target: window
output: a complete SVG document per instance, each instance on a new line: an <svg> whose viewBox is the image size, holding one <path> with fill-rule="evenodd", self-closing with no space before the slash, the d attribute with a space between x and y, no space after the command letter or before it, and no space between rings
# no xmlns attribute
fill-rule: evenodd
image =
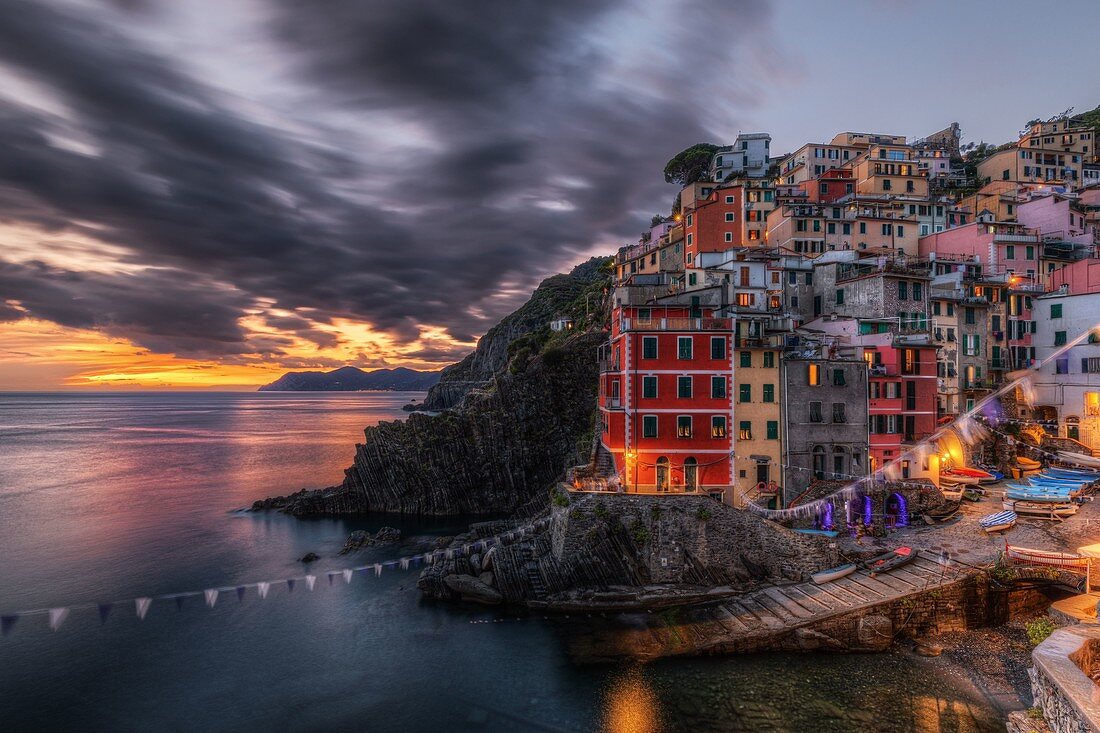
<svg viewBox="0 0 1100 733"><path fill-rule="evenodd" d="M832 422L837 423L846 423L846 407L845 403L832 403Z"/></svg>
<svg viewBox="0 0 1100 733"><path fill-rule="evenodd" d="M882 182L882 190L887 191L892 190L892 181L889 179L884 179Z"/></svg>
<svg viewBox="0 0 1100 733"><path fill-rule="evenodd" d="M751 429L751 421L740 421L739 426L739 440L752 440Z"/></svg>
<svg viewBox="0 0 1100 733"><path fill-rule="evenodd" d="M907 348L901 350L901 372L904 374L919 374L919 363L917 351L915 349Z"/></svg>
<svg viewBox="0 0 1100 733"><path fill-rule="evenodd" d="M1065 345L1067 342L1067 331L1056 331L1055 334L1054 345L1056 346Z"/></svg>
<svg viewBox="0 0 1100 733"><path fill-rule="evenodd" d="M642 438L654 438L658 437L658 417L655 415L644 415L642 419Z"/></svg>
<svg viewBox="0 0 1100 733"><path fill-rule="evenodd" d="M967 306L964 310L964 316L965 324L971 325L975 324L975 309Z"/></svg>
<svg viewBox="0 0 1100 733"><path fill-rule="evenodd" d="M689 336L680 336L678 339L678 359L685 360L691 360L693 357L693 339Z"/></svg>
<svg viewBox="0 0 1100 733"><path fill-rule="evenodd" d="M727 195L725 198L725 203L728 204L732 204L735 202L734 198L735 197L731 195Z"/></svg>
<svg viewBox="0 0 1100 733"><path fill-rule="evenodd" d="M741 307L751 307L754 303L755 297L755 293L737 293L737 305Z"/></svg>
<svg viewBox="0 0 1100 733"><path fill-rule="evenodd" d="M643 353L642 355L644 359L656 359L658 354L657 345L657 337L653 336L643 337Z"/></svg>
<svg viewBox="0 0 1100 733"><path fill-rule="evenodd" d="M769 369L774 368L775 353L770 351L766 351L763 355L763 367Z"/></svg>
<svg viewBox="0 0 1100 733"><path fill-rule="evenodd" d="M693 272L688 274L688 285L692 285L692 286L697 284L697 274Z"/></svg>
<svg viewBox="0 0 1100 733"><path fill-rule="evenodd" d="M908 281L898 281L897 285L898 295L898 300L908 300Z"/></svg>
<svg viewBox="0 0 1100 733"><path fill-rule="evenodd" d="M821 408L823 403L816 401L812 401L808 403L809 405L809 422L814 423L819 423L823 422Z"/></svg>
<svg viewBox="0 0 1100 733"><path fill-rule="evenodd" d="M808 364L808 385L813 386L819 386L821 383L820 365L816 364Z"/></svg>
<svg viewBox="0 0 1100 733"><path fill-rule="evenodd" d="M733 241L733 233L731 232L725 232L724 237L724 241L728 243Z"/></svg>
<svg viewBox="0 0 1100 733"><path fill-rule="evenodd" d="M656 376L643 376L642 381L642 397L646 399L655 399L658 395L658 381Z"/></svg>
<svg viewBox="0 0 1100 733"><path fill-rule="evenodd" d="M734 213L732 212L726 212L725 215L725 221L728 222L733 222L734 220Z"/></svg>
<svg viewBox="0 0 1100 733"><path fill-rule="evenodd" d="M725 438L727 435L727 418L724 416L716 415L711 418L711 437L716 439Z"/></svg>
<svg viewBox="0 0 1100 733"><path fill-rule="evenodd" d="M1006 260L1013 260L1015 253L1015 247L1012 245L1007 245L1006 247L1005 256Z"/></svg>
<svg viewBox="0 0 1100 733"><path fill-rule="evenodd" d="M772 403L775 401L774 386L773 384L764 384L762 388L762 400L766 403Z"/></svg>
<svg viewBox="0 0 1100 733"><path fill-rule="evenodd" d="M718 360L724 360L726 356L726 341L725 337L711 337L711 359Z"/></svg>
<svg viewBox="0 0 1100 733"><path fill-rule="evenodd" d="M833 378L832 383L836 386L844 386L846 383L845 378L845 374L843 369L833 369Z"/></svg>
<svg viewBox="0 0 1100 733"><path fill-rule="evenodd" d="M912 285L912 299L915 301L919 301L923 299L922 284L918 282L914 282Z"/></svg>
<svg viewBox="0 0 1100 733"><path fill-rule="evenodd" d="M1069 358L1057 358L1056 361L1056 374L1069 374L1069 367L1068 369L1069 362Z"/></svg>
<svg viewBox="0 0 1100 733"><path fill-rule="evenodd" d="M727 395L727 389L726 391L727 381L725 376L712 376L711 381L711 397L717 399L725 398Z"/></svg>
<svg viewBox="0 0 1100 733"><path fill-rule="evenodd" d="M739 387L739 396L738 398L740 402L745 403L751 402L751 384L741 384Z"/></svg>
<svg viewBox="0 0 1100 733"><path fill-rule="evenodd" d="M777 440L779 436L778 435L778 421L767 421L766 426L767 433L766 434L766 438L770 440Z"/></svg>
<svg viewBox="0 0 1100 733"><path fill-rule="evenodd" d="M1050 317L1053 319L1062 317L1062 304L1052 304L1050 308Z"/></svg>
<svg viewBox="0 0 1100 733"><path fill-rule="evenodd" d="M752 353L748 351L740 351L739 354L739 366L742 368L752 368Z"/></svg>
<svg viewBox="0 0 1100 733"><path fill-rule="evenodd" d="M677 438L692 438L692 416L677 416Z"/></svg>
<svg viewBox="0 0 1100 733"><path fill-rule="evenodd" d="M938 301L933 301L932 306L933 316L937 316L941 315L941 303Z"/></svg>
<svg viewBox="0 0 1100 733"><path fill-rule="evenodd" d="M836 302L839 305L844 303L844 297L845 293L844 289L837 289L835 294Z"/></svg>
<svg viewBox="0 0 1100 733"><path fill-rule="evenodd" d="M680 376L677 380L677 396L681 399L689 399L692 397L693 385L693 378L690 376Z"/></svg>
<svg viewBox="0 0 1100 733"><path fill-rule="evenodd" d="M1026 260L1034 260L1034 248L1031 244L1025 247Z"/></svg>

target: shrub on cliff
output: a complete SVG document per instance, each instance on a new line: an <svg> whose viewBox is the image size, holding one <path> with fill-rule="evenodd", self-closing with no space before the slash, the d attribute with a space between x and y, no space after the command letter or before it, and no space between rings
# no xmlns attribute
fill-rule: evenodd
<svg viewBox="0 0 1100 733"><path fill-rule="evenodd" d="M1053 633L1056 628L1054 621L1049 617L1044 616L1033 620L1027 623L1026 630L1029 641L1033 646L1036 646L1048 638Z"/></svg>

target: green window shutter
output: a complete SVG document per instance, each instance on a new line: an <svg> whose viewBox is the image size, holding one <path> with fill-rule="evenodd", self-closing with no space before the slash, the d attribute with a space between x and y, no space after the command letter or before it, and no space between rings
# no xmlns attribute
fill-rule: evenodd
<svg viewBox="0 0 1100 733"><path fill-rule="evenodd" d="M740 384L739 387L739 401L746 403L751 401L751 384Z"/></svg>
<svg viewBox="0 0 1100 733"><path fill-rule="evenodd" d="M767 439L772 440L778 439L778 421L767 421Z"/></svg>
<svg viewBox="0 0 1100 733"><path fill-rule="evenodd" d="M643 437L650 438L657 438L657 416L653 415L643 416Z"/></svg>
<svg viewBox="0 0 1100 733"><path fill-rule="evenodd" d="M1052 304L1050 311L1050 317L1053 319L1062 317L1062 304Z"/></svg>
<svg viewBox="0 0 1100 733"><path fill-rule="evenodd" d="M741 351L739 357L739 366L742 368L751 368L752 364L752 356L751 352L747 351Z"/></svg>
<svg viewBox="0 0 1100 733"><path fill-rule="evenodd" d="M774 384L764 384L763 387L763 402L768 403L774 402Z"/></svg>

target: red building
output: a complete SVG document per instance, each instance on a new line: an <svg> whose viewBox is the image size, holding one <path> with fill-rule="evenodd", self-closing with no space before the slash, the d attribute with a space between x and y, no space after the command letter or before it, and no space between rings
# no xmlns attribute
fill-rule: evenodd
<svg viewBox="0 0 1100 733"><path fill-rule="evenodd" d="M936 429L937 383L937 347L925 337L899 337L889 333L860 336L869 368L869 448L872 470L892 461L913 444L932 434ZM921 466L909 466L902 462L900 478L914 477L924 472Z"/></svg>
<svg viewBox="0 0 1100 733"><path fill-rule="evenodd" d="M743 223L740 218L744 215L743 201L744 189L738 185L724 188L718 188L710 192L708 196L685 206L683 213L685 261L689 265L695 262L695 255L701 252L719 252L743 245Z"/></svg>
<svg viewBox="0 0 1100 733"><path fill-rule="evenodd" d="M808 201L816 203L832 203L845 196L853 194L855 182L852 169L834 168L826 171L815 179L802 184L806 191Z"/></svg>
<svg viewBox="0 0 1100 733"><path fill-rule="evenodd" d="M708 295L690 294L645 299L645 288L620 287L615 293L620 302L613 309L611 338L602 355L599 401L603 446L613 457L621 483L627 492L722 492L732 483L731 466L733 404L731 385L732 368L731 319L715 317L720 304L701 304Z"/></svg>

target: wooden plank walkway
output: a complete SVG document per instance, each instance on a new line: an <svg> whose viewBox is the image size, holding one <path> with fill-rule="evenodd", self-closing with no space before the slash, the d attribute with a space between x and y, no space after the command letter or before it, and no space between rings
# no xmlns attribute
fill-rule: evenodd
<svg viewBox="0 0 1100 733"><path fill-rule="evenodd" d="M860 608L895 600L954 582L970 574L972 569L961 566L950 567L939 562L937 558L920 555L912 562L892 572L875 577L861 570L844 578L821 585L810 582L781 586L772 586L720 603L714 610L714 618L733 636L748 636L762 631L773 632L810 625L837 614L850 612Z"/></svg>

